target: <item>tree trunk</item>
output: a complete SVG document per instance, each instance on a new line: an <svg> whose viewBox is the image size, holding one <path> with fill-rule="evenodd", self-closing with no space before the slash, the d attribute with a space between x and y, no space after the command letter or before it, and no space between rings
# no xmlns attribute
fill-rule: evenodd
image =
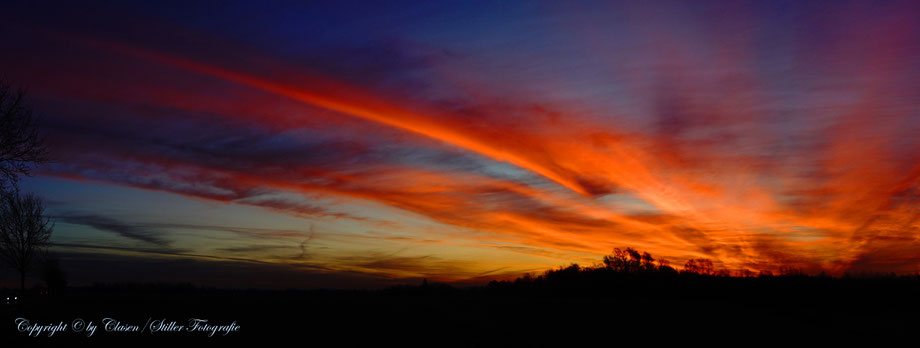
<svg viewBox="0 0 920 348"><path fill-rule="evenodd" d="M20 272L21 278L21 291L18 303L22 303L24 299L25 295L25 272L24 270Z"/></svg>

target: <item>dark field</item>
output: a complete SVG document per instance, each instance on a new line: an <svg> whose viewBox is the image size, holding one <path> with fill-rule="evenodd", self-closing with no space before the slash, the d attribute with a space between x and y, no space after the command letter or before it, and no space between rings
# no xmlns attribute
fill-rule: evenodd
<svg viewBox="0 0 920 348"><path fill-rule="evenodd" d="M289 339L312 346L324 341L336 346L396 344L445 346L524 345L563 342L570 344L611 339L622 336L641 337L648 342L679 337L690 340L707 340L741 336L781 337L804 336L832 338L906 336L918 331L920 306L914 295L920 282L916 277L893 277L846 279L812 277L726 278L691 276L676 276L670 279L615 279L588 289L571 280L561 284L545 281L495 283L484 287L459 289L443 285L405 286L373 291L230 290L198 288L186 285L146 285L128 284L73 288L60 295L35 295L24 304L2 306L4 341L14 340L33 345L55 345L74 342L90 345L107 343L198 342L213 344ZM239 324L239 331L208 336L208 332L149 332L149 321L163 320L185 326L190 318L206 319L215 325ZM21 316L39 324L68 323L67 331L30 337L16 330L15 320ZM141 332L107 332L100 322L106 317L145 329ZM92 337L74 331L70 325L76 317L99 326Z"/></svg>

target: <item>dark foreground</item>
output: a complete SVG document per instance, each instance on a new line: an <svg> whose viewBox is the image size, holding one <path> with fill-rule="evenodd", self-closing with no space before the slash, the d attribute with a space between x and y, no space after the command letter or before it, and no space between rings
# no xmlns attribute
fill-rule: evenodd
<svg viewBox="0 0 920 348"><path fill-rule="evenodd" d="M707 340L742 336L753 337L813 336L838 338L913 335L920 326L920 302L914 297L920 281L913 279L840 280L836 279L777 279L617 280L588 289L573 285L559 286L521 282L497 284L481 288L459 289L436 285L398 287L379 291L272 291L201 289L189 286L163 285L128 285L69 288L63 296L36 295L24 304L2 306L0 332L3 342L19 342L34 346L72 344L96 346L112 343L142 343L173 342L218 344L243 342L254 343L293 339L299 346L358 346L387 344L443 346L515 346L559 342L577 346L601 339L612 342L627 336L650 342L666 339ZM40 325L67 323L67 328L48 337L48 331L32 337L16 328L18 317ZM231 332L187 331L189 319L202 319ZM104 318L113 318L126 328L137 326L139 331L106 331ZM73 324L76 319L98 326L90 338L85 329L76 333ZM161 331L152 332L151 328L158 325Z"/></svg>

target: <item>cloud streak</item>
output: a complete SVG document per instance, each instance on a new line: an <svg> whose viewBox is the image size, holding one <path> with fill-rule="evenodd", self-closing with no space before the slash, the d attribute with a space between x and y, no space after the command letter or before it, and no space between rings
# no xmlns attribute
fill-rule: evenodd
<svg viewBox="0 0 920 348"><path fill-rule="evenodd" d="M150 228L125 223L108 217L92 214L88 214L66 213L67 214L51 216L51 218L57 221L70 224L85 225L100 230L114 233L123 237L159 246L168 246L170 242L163 237L161 233Z"/></svg>

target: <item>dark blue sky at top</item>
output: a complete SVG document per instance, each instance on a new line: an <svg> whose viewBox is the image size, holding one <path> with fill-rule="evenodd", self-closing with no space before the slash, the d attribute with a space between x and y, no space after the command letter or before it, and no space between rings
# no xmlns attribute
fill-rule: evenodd
<svg viewBox="0 0 920 348"><path fill-rule="evenodd" d="M661 41L675 42L690 48L681 52L693 67L711 61L721 47L734 45L737 37L754 43L746 66L766 80L775 94L803 88L821 72L799 70L803 59L835 60L820 49L822 45L846 46L846 42L891 13L879 10L897 6L897 2L779 1L762 2L712 1L690 4L681 1L648 3L622 2L603 3L434 1L428 2L182 2L101 2L86 5L39 3L22 6L22 19L66 30L78 29L90 34L100 32L125 39L157 42L161 45L183 46L183 38L145 26L139 18L173 29L188 30L239 43L282 57L320 72L366 84L383 83L432 89L431 82L427 67L446 61L508 81L508 85L554 86L553 93L572 98L583 97L603 111L615 99L619 108L648 107L644 98L616 99L628 94L621 77L636 71L654 80L655 71L675 62L654 47ZM427 91L428 95L456 97L461 91Z"/></svg>

